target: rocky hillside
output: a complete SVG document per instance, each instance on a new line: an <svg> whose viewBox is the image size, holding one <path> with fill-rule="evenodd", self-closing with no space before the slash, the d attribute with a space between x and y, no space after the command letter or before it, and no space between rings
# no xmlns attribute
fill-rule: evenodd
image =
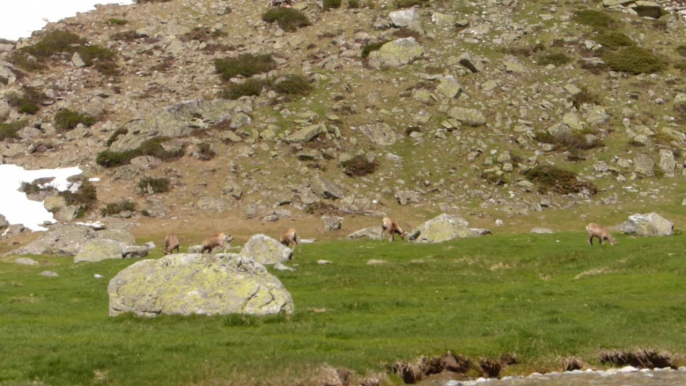
<svg viewBox="0 0 686 386"><path fill-rule="evenodd" d="M386 213L414 225L438 212L461 213L493 228L497 218L515 232L530 224L556 225L556 229L576 229L588 219L616 221L635 211L662 209L679 225L686 216L681 207L685 174L683 151L686 138L686 11L677 3L622 0L586 1L534 1L348 0L300 1L287 8L273 7L266 1L220 0L145 1L129 6L109 5L50 25L30 38L0 45L0 161L32 168L81 166L87 177L97 177L97 204L79 212L88 219L121 216L155 234L172 227L189 233L214 230L208 219L235 233L234 228L300 219L322 229L321 214L377 216ZM375 224L378 220L358 216L356 221Z"/></svg>

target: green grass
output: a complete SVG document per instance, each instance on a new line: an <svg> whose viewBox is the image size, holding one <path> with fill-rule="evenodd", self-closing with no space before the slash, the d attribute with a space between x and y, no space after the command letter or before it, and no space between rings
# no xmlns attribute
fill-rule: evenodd
<svg viewBox="0 0 686 386"><path fill-rule="evenodd" d="M414 245L398 242L329 242L306 245L296 259L296 272L274 272L294 296L296 311L292 316L250 317L233 316L136 318L129 316L108 318L107 281L133 261L123 260L77 265L64 258L36 257L42 266L31 267L15 265L12 258L0 262L0 383L39 380L50 385L103 384L133 385L154 384L163 378L168 385L209 384L237 385L288 384L324 363L364 373L382 371L397 360L412 360L421 355L460 354L473 358L499 358L502 353L514 353L521 363L508 369L508 373L560 369L560 358L573 355L597 367L600 349L632 350L639 347L683 353L686 333L683 283L686 267L681 251L685 236L656 239L618 237L619 245L587 246L584 233L547 235L513 235L465 240L436 245ZM59 278L48 278L37 275L47 269L58 272ZM371 258L387 261L382 265L366 265ZM320 257L332 261L333 265L317 265ZM106 278L94 279L96 273Z"/></svg>

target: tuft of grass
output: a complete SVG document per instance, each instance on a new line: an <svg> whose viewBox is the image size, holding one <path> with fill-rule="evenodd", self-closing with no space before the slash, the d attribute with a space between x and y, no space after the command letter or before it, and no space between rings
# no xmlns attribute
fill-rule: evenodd
<svg viewBox="0 0 686 386"><path fill-rule="evenodd" d="M44 191L53 191L57 190L52 186L48 185L49 186L42 187L40 181L36 181L32 182L22 182L20 186L19 191L26 193L28 195L36 194L40 193Z"/></svg>
<svg viewBox="0 0 686 386"><path fill-rule="evenodd" d="M680 45L676 48L676 52L680 55L684 57L686 57L686 45Z"/></svg>
<svg viewBox="0 0 686 386"><path fill-rule="evenodd" d="M568 56L563 53L548 53L541 56L538 60L538 64L544 66L551 64L557 67L563 66L573 60Z"/></svg>
<svg viewBox="0 0 686 386"><path fill-rule="evenodd" d="M585 138L584 133L576 132L562 135L554 136L546 132L537 132L534 138L537 142L553 144L557 150L568 151L579 151L588 150L599 147L604 147L605 145L602 140L598 139L590 143Z"/></svg>
<svg viewBox="0 0 686 386"><path fill-rule="evenodd" d="M341 6L341 0L323 0L323 10L327 11L327 10L340 8Z"/></svg>
<svg viewBox="0 0 686 386"><path fill-rule="evenodd" d="M155 137L142 143L138 148L120 152L116 152L108 150L99 153L96 158L96 163L101 166L108 168L116 167L129 164L132 159L136 157L145 155L157 157L164 161L171 161L180 158L183 154L183 150L173 151L165 150L162 144L170 139L166 137Z"/></svg>
<svg viewBox="0 0 686 386"><path fill-rule="evenodd" d="M575 95L570 98L575 108L580 109L583 104L594 104L599 105L601 104L600 100L598 96L586 90L582 90L582 91Z"/></svg>
<svg viewBox="0 0 686 386"><path fill-rule="evenodd" d="M126 31L122 31L114 34L110 36L110 39L116 41L121 41L130 42L142 37L142 36L137 33L136 31L132 30L128 30Z"/></svg>
<svg viewBox="0 0 686 386"><path fill-rule="evenodd" d="M67 205L74 205L79 207L77 218L81 218L85 216L85 214L95 207L97 200L97 188L84 177L80 182L80 186L76 192L72 192L68 190L58 193L64 198Z"/></svg>
<svg viewBox="0 0 686 386"><path fill-rule="evenodd" d="M366 156L362 155L357 155L351 159L341 163L341 165L344 169L345 174L351 177L359 177L368 175L374 173L377 169L379 165L378 161L376 159L371 163Z"/></svg>
<svg viewBox="0 0 686 386"><path fill-rule="evenodd" d="M108 203L105 208L101 208L101 214L103 217L108 216L112 216L120 213L123 211L130 211L132 212L136 210L136 203L130 200L124 200L114 203Z"/></svg>
<svg viewBox="0 0 686 386"><path fill-rule="evenodd" d="M365 45L362 50L361 57L363 58L367 58L371 52L380 50L380 49L383 45L387 43L387 41L381 41L383 42L372 43Z"/></svg>
<svg viewBox="0 0 686 386"><path fill-rule="evenodd" d="M606 54L603 58L605 62L613 71L624 72L632 74L641 74L643 73L650 74L661 71L666 68L666 63L661 59L648 50L640 47L627 47L620 51Z"/></svg>
<svg viewBox="0 0 686 386"><path fill-rule="evenodd" d="M348 0L347 5L348 8L351 9L355 9L360 8L360 4L359 0Z"/></svg>
<svg viewBox="0 0 686 386"><path fill-rule="evenodd" d="M221 98L234 100L239 98L243 96L258 96L261 94L263 87L267 85L268 81L252 78L251 79L247 79L244 83L240 84L231 83L230 85L222 90L219 95Z"/></svg>
<svg viewBox="0 0 686 386"><path fill-rule="evenodd" d="M10 105L15 108L21 113L32 115L36 114L40 109L40 104L46 100L47 98L44 93L40 92L35 88L31 87L23 87L23 94L12 93L7 96Z"/></svg>
<svg viewBox="0 0 686 386"><path fill-rule="evenodd" d="M544 194L550 192L562 194L579 193L587 190L591 195L595 195L598 191L597 187L592 182L582 182L577 180L577 174L573 172L553 166L537 166L524 173L525 177L530 181L538 185L539 193Z"/></svg>
<svg viewBox="0 0 686 386"><path fill-rule="evenodd" d="M305 96L311 93L314 88L304 76L295 74L288 74L283 81L278 82L273 85L274 90L282 94L293 96Z"/></svg>
<svg viewBox="0 0 686 386"><path fill-rule="evenodd" d="M676 62L678 63L674 63L673 66L674 68L681 71L682 72L686 72L686 62Z"/></svg>
<svg viewBox="0 0 686 386"><path fill-rule="evenodd" d="M106 146L109 147L117 140L119 136L128 134L128 130L125 128L119 128L110 136L106 142Z"/></svg>
<svg viewBox="0 0 686 386"><path fill-rule="evenodd" d="M305 14L298 10L293 8L278 7L276 8L272 8L266 11L262 16L262 20L268 23L276 22L282 30L289 32L293 32L300 28L306 27L312 25Z"/></svg>
<svg viewBox="0 0 686 386"><path fill-rule="evenodd" d="M107 23L110 25L122 26L128 24L128 21L124 19L111 18L107 20Z"/></svg>
<svg viewBox="0 0 686 386"><path fill-rule="evenodd" d="M60 111L55 115L54 119L56 127L59 131L68 131L76 128L78 124L82 124L88 127L92 126L93 124L97 122L97 118L93 117L73 111L68 109L65 109Z"/></svg>
<svg viewBox="0 0 686 386"><path fill-rule="evenodd" d="M144 177L139 181L138 186L139 190L143 195L150 194L165 193L169 191L171 185L169 179L165 178Z"/></svg>
<svg viewBox="0 0 686 386"><path fill-rule="evenodd" d="M258 55L248 54L243 54L237 57L225 59L218 59L214 61L216 73L220 74L221 78L227 81L232 78L240 75L248 78L254 75L268 72L276 68L276 64L271 54L262 54Z"/></svg>
<svg viewBox="0 0 686 386"><path fill-rule="evenodd" d="M609 28L615 24L615 22L613 18L607 14L601 11L588 9L579 11L575 14L574 19L577 23L584 25L589 26L597 30L601 30Z"/></svg>
<svg viewBox="0 0 686 386"><path fill-rule="evenodd" d="M622 33L614 31L605 31L600 34L594 38L595 41L612 50L616 50L623 47L629 47L637 45L633 40L626 35Z"/></svg>
<svg viewBox="0 0 686 386"><path fill-rule="evenodd" d="M395 4L398 9L410 8L416 6L423 7L427 5L428 4L428 0L396 0Z"/></svg>
<svg viewBox="0 0 686 386"><path fill-rule="evenodd" d="M17 132L21 129L26 125L26 120L21 120L23 121L19 121L8 123L4 123L0 124L0 141L5 141L9 139L17 139Z"/></svg>

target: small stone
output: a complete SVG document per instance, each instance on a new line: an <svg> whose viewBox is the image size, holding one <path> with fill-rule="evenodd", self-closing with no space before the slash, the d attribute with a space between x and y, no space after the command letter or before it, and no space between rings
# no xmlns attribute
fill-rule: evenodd
<svg viewBox="0 0 686 386"><path fill-rule="evenodd" d="M56 277L60 276L55 272L51 271L44 271L40 273L41 276L50 277Z"/></svg>
<svg viewBox="0 0 686 386"><path fill-rule="evenodd" d="M30 258L19 258L15 260L15 263L19 265L34 266L39 264L38 262Z"/></svg>

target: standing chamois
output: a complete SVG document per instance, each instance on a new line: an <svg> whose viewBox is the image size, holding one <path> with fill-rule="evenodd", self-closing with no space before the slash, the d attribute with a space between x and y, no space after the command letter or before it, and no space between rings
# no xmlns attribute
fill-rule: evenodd
<svg viewBox="0 0 686 386"><path fill-rule="evenodd" d="M408 234L402 230L396 221L388 217L384 217L382 220L382 235L388 235L389 241L394 241L395 234L397 234L404 240Z"/></svg>
<svg viewBox="0 0 686 386"><path fill-rule="evenodd" d="M596 223L590 223L585 227L589 235L589 239L588 240L590 245L593 245L593 238L596 237L599 239L600 244L602 244L604 240L608 240L612 246L616 244L615 239L611 236L607 228Z"/></svg>
<svg viewBox="0 0 686 386"><path fill-rule="evenodd" d="M165 238L165 255L171 254L175 249L177 254L178 252L179 254L180 244L179 240L178 238L174 232L170 232Z"/></svg>

